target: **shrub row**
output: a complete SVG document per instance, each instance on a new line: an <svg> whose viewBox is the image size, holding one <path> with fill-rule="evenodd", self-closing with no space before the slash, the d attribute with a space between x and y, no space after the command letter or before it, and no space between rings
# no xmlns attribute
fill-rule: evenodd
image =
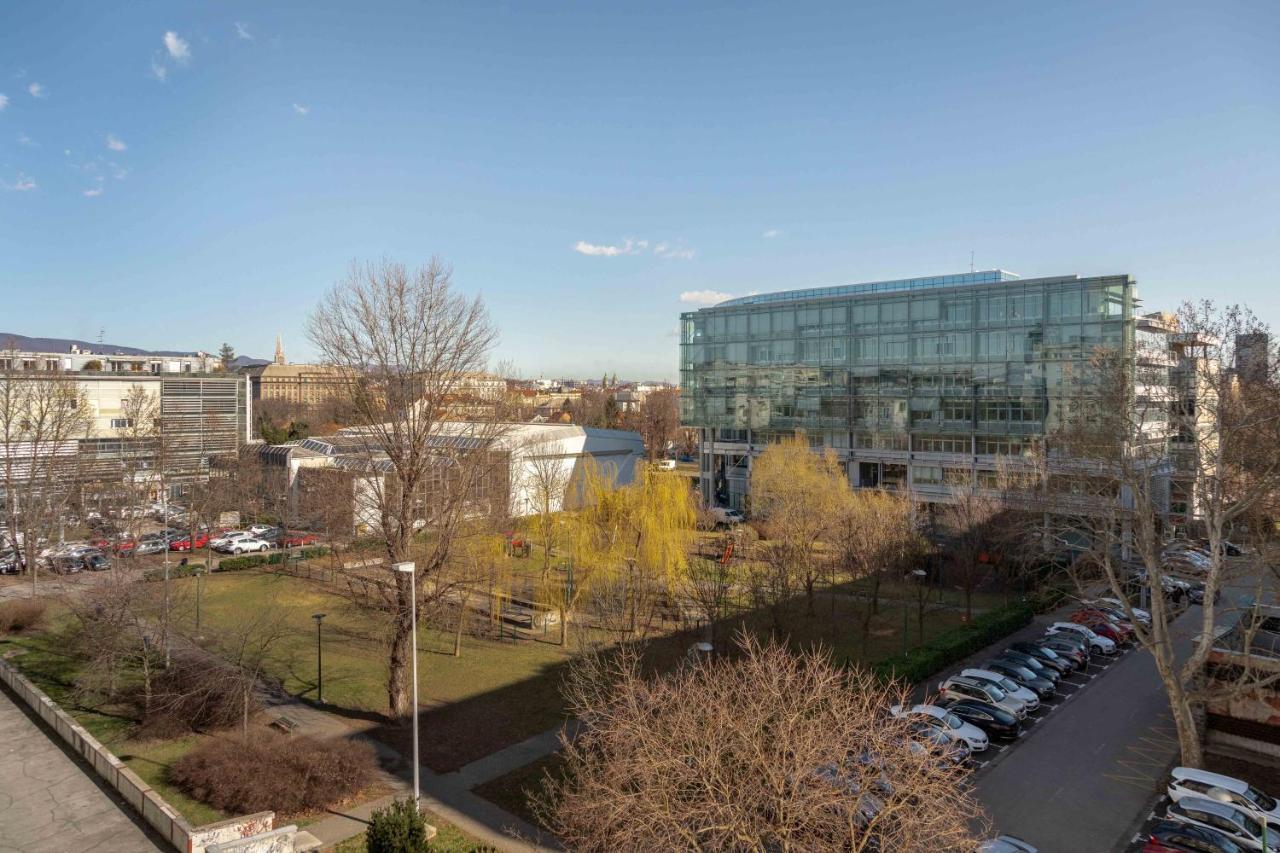
<svg viewBox="0 0 1280 853"><path fill-rule="evenodd" d="M204 571L204 562L189 562L185 565L176 564L169 567L168 574L171 579L181 578L194 576L199 571ZM155 568L144 571L143 580L148 581L156 581L163 580L165 576L165 568Z"/></svg>
<svg viewBox="0 0 1280 853"><path fill-rule="evenodd" d="M949 630L905 654L883 660L874 665L873 669L883 679L897 678L912 683L919 682L991 644L996 642L1030 623L1035 611L1029 602L1022 602L983 613L968 623Z"/></svg>
<svg viewBox="0 0 1280 853"><path fill-rule="evenodd" d="M45 601L41 599L19 599L0 603L0 632L18 632L38 627L42 624L45 618L47 606Z"/></svg>
<svg viewBox="0 0 1280 853"><path fill-rule="evenodd" d="M219 563L216 571L236 571L266 565L278 565L286 562L291 559L299 559L303 560L323 556L329 553L328 548L323 546L301 549L296 556L284 551L277 551L266 553L260 553L224 559Z"/></svg>
<svg viewBox="0 0 1280 853"><path fill-rule="evenodd" d="M265 565L279 565L290 559L309 559L326 555L330 550L324 546L301 549L296 556L282 551L254 554L223 559L212 571L219 572L237 571ZM193 576L197 569L203 569L204 563L197 562L181 566L172 566L169 570L169 578L179 578ZM159 568L146 571L143 576L147 581L163 580L164 570Z"/></svg>

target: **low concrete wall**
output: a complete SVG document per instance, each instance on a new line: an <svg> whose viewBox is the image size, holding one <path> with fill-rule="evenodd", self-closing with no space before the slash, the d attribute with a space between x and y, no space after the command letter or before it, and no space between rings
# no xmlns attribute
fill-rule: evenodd
<svg viewBox="0 0 1280 853"><path fill-rule="evenodd" d="M209 844L205 849L207 853L295 853L295 839L297 835L297 825L289 825L284 827L264 832L251 836L218 843Z"/></svg>
<svg viewBox="0 0 1280 853"><path fill-rule="evenodd" d="M271 830L274 823L274 812L266 812L228 820L193 829L179 813L148 785L7 661L0 660L0 681L37 713L52 730L91 766L104 781L118 792L129 805L159 834L165 838L181 853L204 853L208 844L256 835Z"/></svg>

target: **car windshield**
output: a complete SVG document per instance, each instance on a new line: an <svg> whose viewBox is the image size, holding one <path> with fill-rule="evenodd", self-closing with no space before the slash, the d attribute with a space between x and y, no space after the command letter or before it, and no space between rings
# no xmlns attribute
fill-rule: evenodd
<svg viewBox="0 0 1280 853"><path fill-rule="evenodd" d="M999 687L988 684L982 688L987 695L995 702L1001 702L1006 698L1006 694Z"/></svg>
<svg viewBox="0 0 1280 853"><path fill-rule="evenodd" d="M951 729L959 729L964 724L961 720L953 714L949 713L945 713L941 718Z"/></svg>
<svg viewBox="0 0 1280 853"><path fill-rule="evenodd" d="M1005 678L1001 678L999 682L1000 687L1007 692L1015 695L1019 689L1019 685L1007 677Z"/></svg>
<svg viewBox="0 0 1280 853"><path fill-rule="evenodd" d="M1245 792L1245 796L1256 806L1261 810L1268 812L1272 811L1276 808L1277 804L1276 800L1257 789L1249 785Z"/></svg>

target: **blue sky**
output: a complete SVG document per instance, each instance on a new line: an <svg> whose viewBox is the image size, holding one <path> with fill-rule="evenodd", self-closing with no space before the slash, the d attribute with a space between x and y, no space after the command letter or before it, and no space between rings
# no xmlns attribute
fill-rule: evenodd
<svg viewBox="0 0 1280 853"><path fill-rule="evenodd" d="M292 360L307 358L304 317L353 260L388 256L415 264L435 253L452 263L458 288L483 294L503 335L497 354L525 374L676 378L676 318L701 291L731 294L960 271L998 266L1024 275L1133 273L1152 309L1200 295L1246 302L1280 325L1276 270L1280 264L1280 3L671 3L173 2L95 3L10 0L0 16L0 330L35 335L93 338L152 348L215 348L225 339L241 352L269 358L278 331Z"/></svg>

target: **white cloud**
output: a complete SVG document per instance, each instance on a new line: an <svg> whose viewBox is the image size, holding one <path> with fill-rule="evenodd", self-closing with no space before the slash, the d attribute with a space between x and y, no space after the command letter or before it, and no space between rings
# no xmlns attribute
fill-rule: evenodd
<svg viewBox="0 0 1280 853"><path fill-rule="evenodd" d="M610 257L624 255L632 255L639 254L648 247L648 240L635 240L628 237L621 245L593 244L579 240L572 249L580 254L591 256Z"/></svg>
<svg viewBox="0 0 1280 853"><path fill-rule="evenodd" d="M90 198L100 196L104 190L100 184L99 186L89 189L83 191L83 195Z"/></svg>
<svg viewBox="0 0 1280 853"><path fill-rule="evenodd" d="M11 184L0 182L0 186L8 190L22 192L29 191L37 189L37 184L33 179L21 172L18 172L15 183Z"/></svg>
<svg viewBox="0 0 1280 853"><path fill-rule="evenodd" d="M3 94L0 94L0 111L3 111L7 106L9 102L9 97Z"/></svg>
<svg viewBox="0 0 1280 853"><path fill-rule="evenodd" d="M165 82L167 79L168 70L158 59L153 58L151 62L151 72L154 77L161 82Z"/></svg>
<svg viewBox="0 0 1280 853"><path fill-rule="evenodd" d="M24 133L18 136L17 139L18 143L27 147L38 147L38 144L30 137Z"/></svg>
<svg viewBox="0 0 1280 853"><path fill-rule="evenodd" d="M163 44L168 53L171 58L180 63L186 63L191 57L189 43L183 39L175 31L166 31L163 36Z"/></svg>
<svg viewBox="0 0 1280 853"><path fill-rule="evenodd" d="M27 90L32 97L39 98L47 97L47 92L43 86L43 85L37 82L33 82L27 86Z"/></svg>
<svg viewBox="0 0 1280 853"><path fill-rule="evenodd" d="M292 106L293 110L298 114L302 116L308 115L311 110L310 107L293 102Z"/></svg>
<svg viewBox="0 0 1280 853"><path fill-rule="evenodd" d="M656 256L669 259L673 259L688 260L694 258L696 254L694 250L679 244L671 245L664 242L656 245L653 252Z"/></svg>
<svg viewBox="0 0 1280 853"><path fill-rule="evenodd" d="M762 237L766 239L771 239L779 236L783 233L778 229L771 228L766 230L762 233Z"/></svg>
<svg viewBox="0 0 1280 853"><path fill-rule="evenodd" d="M679 298L681 302L693 304L712 305L726 300L732 298L732 294L707 289L702 290L688 291L681 293Z"/></svg>
<svg viewBox="0 0 1280 853"><path fill-rule="evenodd" d="M113 134L109 133L106 137L106 147L111 150L119 152L126 150L127 146L124 142Z"/></svg>
<svg viewBox="0 0 1280 853"><path fill-rule="evenodd" d="M248 28L246 24L238 21L234 23L235 30L238 38L242 40L253 41L254 37Z"/></svg>

